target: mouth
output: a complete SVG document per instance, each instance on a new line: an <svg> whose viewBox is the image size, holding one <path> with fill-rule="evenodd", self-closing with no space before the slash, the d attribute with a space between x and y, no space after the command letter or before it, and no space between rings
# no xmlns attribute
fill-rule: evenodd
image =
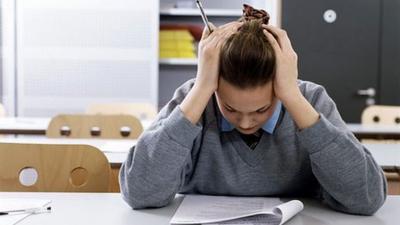
<svg viewBox="0 0 400 225"><path fill-rule="evenodd" d="M256 132L257 131L257 127L254 127L246 129L240 128L238 128L239 131L244 134L251 134Z"/></svg>

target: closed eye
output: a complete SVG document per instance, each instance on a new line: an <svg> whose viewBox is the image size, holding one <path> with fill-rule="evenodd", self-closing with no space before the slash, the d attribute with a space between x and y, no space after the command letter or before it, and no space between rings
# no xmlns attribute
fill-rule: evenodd
<svg viewBox="0 0 400 225"><path fill-rule="evenodd" d="M225 107L225 108L228 112L232 112L233 113L237 111L233 109L228 107Z"/></svg>
<svg viewBox="0 0 400 225"><path fill-rule="evenodd" d="M256 112L261 114L267 112L269 108L269 107L264 109L258 110Z"/></svg>
<svg viewBox="0 0 400 225"><path fill-rule="evenodd" d="M270 107L269 105L268 107L262 108L256 111L256 113L262 114L263 113L267 112Z"/></svg>

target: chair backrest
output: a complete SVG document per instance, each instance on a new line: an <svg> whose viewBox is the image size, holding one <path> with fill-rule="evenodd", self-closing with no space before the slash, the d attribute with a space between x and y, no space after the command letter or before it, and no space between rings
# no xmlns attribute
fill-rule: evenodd
<svg viewBox="0 0 400 225"><path fill-rule="evenodd" d="M3 104L0 103L0 117L4 117L6 115L6 111L3 105Z"/></svg>
<svg viewBox="0 0 400 225"><path fill-rule="evenodd" d="M400 127L400 106L392 106L378 105L374 105L368 107L363 111L361 120L363 125L364 124L371 124L390 125L399 125Z"/></svg>
<svg viewBox="0 0 400 225"><path fill-rule="evenodd" d="M28 144L6 143L0 143L0 191L57 192L108 192L109 188L110 169L110 165L107 159L103 153L95 147L86 145L65 145L43 144ZM36 183L27 184L33 179L37 176Z"/></svg>
<svg viewBox="0 0 400 225"><path fill-rule="evenodd" d="M122 114L127 115L133 115L142 120L146 119L151 120L155 118L157 114L157 110L155 106L151 104L147 103L103 103L101 104L95 104L89 105L86 111L87 114L91 114L114 115Z"/></svg>
<svg viewBox="0 0 400 225"><path fill-rule="evenodd" d="M143 131L143 128L140 121L133 116L129 115L59 115L51 119L46 132L46 136L52 138L68 137L69 138L101 138L124 139L137 139Z"/></svg>

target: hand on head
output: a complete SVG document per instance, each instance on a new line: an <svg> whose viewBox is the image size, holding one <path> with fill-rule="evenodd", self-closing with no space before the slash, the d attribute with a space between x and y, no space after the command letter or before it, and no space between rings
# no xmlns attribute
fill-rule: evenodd
<svg viewBox="0 0 400 225"><path fill-rule="evenodd" d="M289 98L293 93L298 91L297 81L298 75L297 55L292 46L289 38L285 30L283 30L270 25L263 24L262 26L264 30L263 31L269 42L273 48L275 53L276 61L275 76L274 83L274 87L275 95L281 100L285 100L285 98Z"/></svg>
<svg viewBox="0 0 400 225"><path fill-rule="evenodd" d="M219 70L220 52L222 47L228 38L239 30L246 21L259 20L262 25L263 32L275 52L276 62L275 67L274 90L277 97L282 100L289 97L293 92L298 91L297 82L298 74L297 59L297 55L293 48L286 32L283 30L267 24L269 20L269 14L263 10L258 10L244 4L243 17L238 21L228 23L219 27L210 24L213 31L210 33L206 26L199 44L198 53L198 67L196 83L206 90L213 92L218 89Z"/></svg>
<svg viewBox="0 0 400 225"><path fill-rule="evenodd" d="M212 24L210 24L211 28L214 31L210 33L207 27L204 28L203 34L199 44L198 53L198 68L196 80L196 85L200 85L207 90L214 92L218 88L219 65L219 57L221 48L227 39L239 29L243 22L234 22L225 24L219 27L216 27Z"/></svg>

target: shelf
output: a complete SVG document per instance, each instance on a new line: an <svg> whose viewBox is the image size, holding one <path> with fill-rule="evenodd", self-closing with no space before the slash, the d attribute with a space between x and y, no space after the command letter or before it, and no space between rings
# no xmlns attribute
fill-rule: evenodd
<svg viewBox="0 0 400 225"><path fill-rule="evenodd" d="M186 59L187 58L170 58L168 59L159 59L159 64L162 65L193 65L193 66L197 65L197 60L195 57L194 59L190 58Z"/></svg>
<svg viewBox="0 0 400 225"><path fill-rule="evenodd" d="M188 9L182 8L164 8L160 9L160 15L173 16L200 16L200 12L199 9L195 8L186 8ZM207 16L215 16L217 17L230 16L234 17L243 15L241 10L227 9L205 9L205 12Z"/></svg>

